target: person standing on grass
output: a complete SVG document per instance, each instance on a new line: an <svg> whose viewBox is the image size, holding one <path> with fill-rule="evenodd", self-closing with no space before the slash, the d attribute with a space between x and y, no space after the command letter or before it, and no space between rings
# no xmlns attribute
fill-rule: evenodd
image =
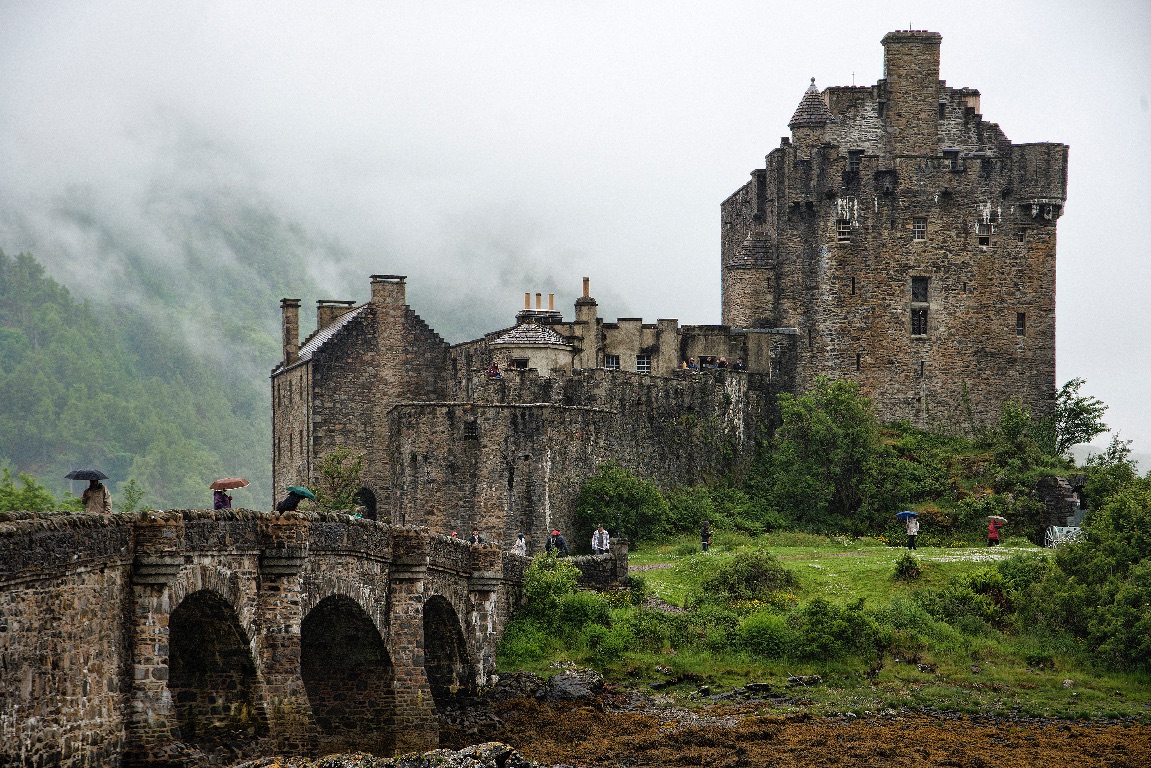
<svg viewBox="0 0 1151 768"><path fill-rule="evenodd" d="M709 521L705 521L701 529L701 544L703 552L708 552L711 542L712 534Z"/></svg>
<svg viewBox="0 0 1151 768"><path fill-rule="evenodd" d="M999 530L1001 525L997 520L991 519L989 520L988 535L988 546L998 546L1000 543L1000 539Z"/></svg>
<svg viewBox="0 0 1151 768"><path fill-rule="evenodd" d="M907 543L907 550L916 550L916 541L920 526L918 517L914 515L909 515L906 519Z"/></svg>

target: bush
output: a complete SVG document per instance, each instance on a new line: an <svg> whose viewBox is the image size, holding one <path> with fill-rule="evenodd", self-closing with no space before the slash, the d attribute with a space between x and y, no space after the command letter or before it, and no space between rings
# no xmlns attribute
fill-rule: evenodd
<svg viewBox="0 0 1151 768"><path fill-rule="evenodd" d="M770 553L763 551L743 551L719 563L700 583L704 593L731 600L766 598L775 593L796 588L799 582L794 574L783 567Z"/></svg>
<svg viewBox="0 0 1151 768"><path fill-rule="evenodd" d="M610 613L607 601L600 594L593 592L581 591L573 594L564 595L560 598L556 611L556 620L558 624L558 629L566 635L581 631L586 625L601 625L606 626L610 624Z"/></svg>
<svg viewBox="0 0 1151 768"><path fill-rule="evenodd" d="M529 619L519 619L509 622L501 639L497 653L497 663L515 665L539 661L547 655L551 636L547 629Z"/></svg>
<svg viewBox="0 0 1151 768"><path fill-rule="evenodd" d="M792 653L796 658L809 661L837 659L849 656L872 656L880 646L880 630L874 620L864 612L862 600L847 607L839 607L821 598L815 598L792 615L791 627L796 632Z"/></svg>
<svg viewBox="0 0 1151 768"><path fill-rule="evenodd" d="M785 658L797 641L795 630L789 626L786 616L764 611L751 614L739 625L737 637L741 648L763 659L778 659Z"/></svg>
<svg viewBox="0 0 1151 768"><path fill-rule="evenodd" d="M911 581L919 578L921 574L921 568L920 563L917 558L910 554L910 552L905 552L896 560L895 564L894 577L899 580L907 581Z"/></svg>
<svg viewBox="0 0 1151 768"><path fill-rule="evenodd" d="M557 628L558 617L557 612L563 598L575 593L580 573L577 567L565 558L559 558L551 554L541 554L536 556L525 572L523 587L524 609L525 613L552 628Z"/></svg>
<svg viewBox="0 0 1151 768"><path fill-rule="evenodd" d="M656 486L649 481L643 480L612 461L599 466L597 473L583 482L576 499L575 526L580 530L593 531L601 522L615 537L625 537L634 542L653 540L669 533L668 520L668 504ZM590 536L587 543L579 539L575 546L578 551L590 551Z"/></svg>

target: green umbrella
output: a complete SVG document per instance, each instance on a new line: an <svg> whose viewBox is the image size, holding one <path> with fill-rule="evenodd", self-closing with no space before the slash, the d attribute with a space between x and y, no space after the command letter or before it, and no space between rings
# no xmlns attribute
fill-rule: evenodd
<svg viewBox="0 0 1151 768"><path fill-rule="evenodd" d="M315 496L311 491L304 487L298 486L290 486L286 489L289 492L315 501Z"/></svg>

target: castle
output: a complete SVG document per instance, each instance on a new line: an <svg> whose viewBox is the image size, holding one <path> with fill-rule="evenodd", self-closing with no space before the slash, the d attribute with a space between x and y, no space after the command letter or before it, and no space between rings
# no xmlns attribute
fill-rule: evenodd
<svg viewBox="0 0 1151 768"><path fill-rule="evenodd" d="M722 325L682 326L675 320L601 319L587 279L570 321L554 308L554 296L528 295L514 325L462 344L448 345L407 305L405 276L373 275L369 302L319 301L316 331L300 344L300 300L282 300L283 359L272 372L274 488L311 482L323 455L339 446L364 452L367 466L361 500L369 515L440 530L480 528L492 540L508 543L523 530L536 550L550 528L569 529L578 485L599 463L612 459L664 485L693 483L730 469L776 426L778 394L806 391L819 376L855 378L882 420L906 420L923 427L969 428L996 420L1004 401L1017 396L1038 418L1052 414L1055 395L1055 228L1066 198L1067 146L1050 143L1012 145L997 125L981 119L978 90L948 87L939 78L939 33L902 30L884 36L884 78L871 87L807 88L789 125L792 133L721 207ZM684 371L682 361L703 356L742 362L739 367Z"/></svg>

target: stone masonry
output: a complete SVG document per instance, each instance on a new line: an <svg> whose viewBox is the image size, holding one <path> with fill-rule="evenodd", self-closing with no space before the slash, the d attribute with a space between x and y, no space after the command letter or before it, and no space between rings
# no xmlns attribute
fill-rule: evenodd
<svg viewBox="0 0 1151 768"><path fill-rule="evenodd" d="M206 766L271 752L308 755L349 747L384 755L438 746L437 708L489 681L497 644L516 600L527 559L430 533L346 516L224 510L99 516L4 513L0 528L0 765L59 766Z"/></svg>

